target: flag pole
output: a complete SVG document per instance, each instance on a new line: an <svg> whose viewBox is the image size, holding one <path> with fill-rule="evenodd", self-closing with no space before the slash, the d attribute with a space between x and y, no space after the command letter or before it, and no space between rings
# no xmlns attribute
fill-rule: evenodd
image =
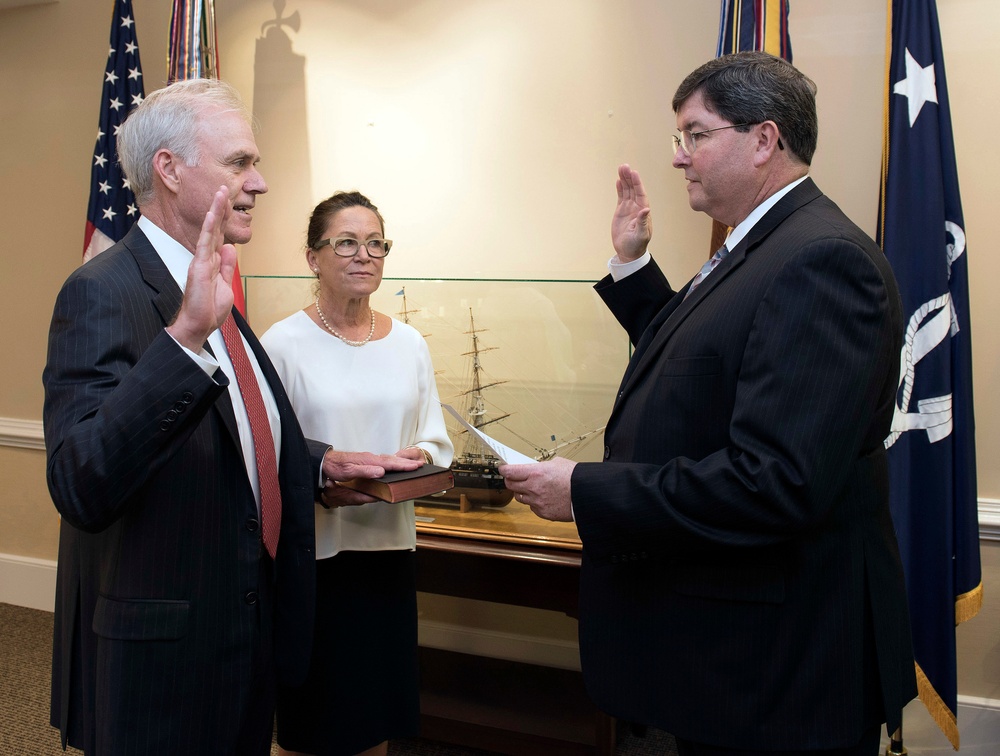
<svg viewBox="0 0 1000 756"><path fill-rule="evenodd" d="M891 72L892 42L892 0L887 0L886 45L883 102L883 139L882 162L880 181L880 200L885 196L885 184L888 172L889 120L889 107ZM890 740L886 747L885 756L905 756L907 750L903 742L903 723L905 719L905 712L900 712L900 725L890 736ZM885 211L884 203L880 201L878 222L879 226L879 239L884 239L884 215Z"/></svg>
<svg viewBox="0 0 1000 756"><path fill-rule="evenodd" d="M885 756L904 756L908 753L903 743L902 724L891 736L885 752Z"/></svg>

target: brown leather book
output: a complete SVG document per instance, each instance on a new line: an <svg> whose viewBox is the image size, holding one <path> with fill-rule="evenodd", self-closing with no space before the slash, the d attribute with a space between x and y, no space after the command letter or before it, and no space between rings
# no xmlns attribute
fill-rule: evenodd
<svg viewBox="0 0 1000 756"><path fill-rule="evenodd" d="M339 482L339 484L388 502L400 502L444 491L454 487L454 477L450 468L426 464L416 470L408 471L389 472L380 478L373 479L359 478Z"/></svg>

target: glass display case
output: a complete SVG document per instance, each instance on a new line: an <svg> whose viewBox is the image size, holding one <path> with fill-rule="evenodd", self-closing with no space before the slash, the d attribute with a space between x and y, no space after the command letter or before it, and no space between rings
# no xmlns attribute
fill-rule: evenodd
<svg viewBox="0 0 1000 756"><path fill-rule="evenodd" d="M501 443L537 460L560 455L578 461L601 461L603 454L603 430L629 356L629 339L593 290L592 280L498 280L385 278L371 300L373 308L408 323L424 335L433 359L441 403L451 405L471 424ZM495 457L446 412L445 417L456 451L456 488L446 494L416 501L418 533L580 550L580 543L573 524L548 522L535 517L525 505L513 500L492 468ZM314 302L315 281L312 277L246 276L244 280L248 319L257 334L263 334L273 323Z"/></svg>

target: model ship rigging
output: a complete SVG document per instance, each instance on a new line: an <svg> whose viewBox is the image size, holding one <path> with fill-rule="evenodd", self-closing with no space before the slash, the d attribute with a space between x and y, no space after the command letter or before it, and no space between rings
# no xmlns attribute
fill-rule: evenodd
<svg viewBox="0 0 1000 756"><path fill-rule="evenodd" d="M603 431L604 427L580 433L549 448L542 447L514 430L503 421L512 417L513 413L497 408L491 413L487 392L509 381L490 377L482 366L482 355L499 347L483 345L480 335L487 329L477 328L473 311L469 307L469 329L463 333L470 339L470 348L461 355L466 361L465 388L459 390L453 403L460 408L467 422L475 428L493 437L496 423L533 450L529 454L538 460L548 459L570 446L578 450ZM477 436L462 429L462 440L456 439L459 450L451 466L455 479L455 488L433 500L458 501L464 511L469 505L501 507L509 503L514 495L504 487L504 482L497 469L502 462ZM420 311L407 309L405 286L399 293L403 298L403 307L399 314L404 322L410 323L409 315ZM547 400L546 406L554 406L554 402ZM553 435L549 438L554 442L557 436Z"/></svg>

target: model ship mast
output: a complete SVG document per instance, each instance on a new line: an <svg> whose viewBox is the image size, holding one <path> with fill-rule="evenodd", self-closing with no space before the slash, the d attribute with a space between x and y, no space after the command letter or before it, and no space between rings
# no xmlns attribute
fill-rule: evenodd
<svg viewBox="0 0 1000 756"><path fill-rule="evenodd" d="M479 355L484 352L494 350L498 347L481 347L478 334L486 329L476 329L472 310L470 307L470 329L467 333L471 335L472 343L472 350L462 355L471 357L472 373L471 388L462 394L469 397L466 409L466 414L471 424L477 429L509 417L510 412L487 420L487 412L484 398L482 392L486 389L508 382L504 380L497 380L484 384L482 382L482 367ZM481 443L476 439L477 444L481 447Z"/></svg>
<svg viewBox="0 0 1000 756"><path fill-rule="evenodd" d="M461 453L457 455L451 466L455 479L455 488L453 492L473 503L495 506L505 506L512 498L512 494L505 488L503 479L496 470L501 460L491 453L478 437L467 432ZM479 429L509 417L509 412L490 418L482 391L507 382L500 379L483 383L483 369L479 355L497 348L481 346L479 335L484 330L476 328L473 313L470 307L470 329L466 332L471 338L472 349L462 355L471 358L471 371L470 388L461 394L467 397L465 407L466 420L475 428Z"/></svg>
<svg viewBox="0 0 1000 756"><path fill-rule="evenodd" d="M414 313L420 312L420 309L408 309L406 298L405 285L397 294L402 296L402 309L397 312L397 313L404 324L410 324L410 320L409 316ZM427 333L420 333L425 339L433 334ZM439 370L434 373L438 374Z"/></svg>

